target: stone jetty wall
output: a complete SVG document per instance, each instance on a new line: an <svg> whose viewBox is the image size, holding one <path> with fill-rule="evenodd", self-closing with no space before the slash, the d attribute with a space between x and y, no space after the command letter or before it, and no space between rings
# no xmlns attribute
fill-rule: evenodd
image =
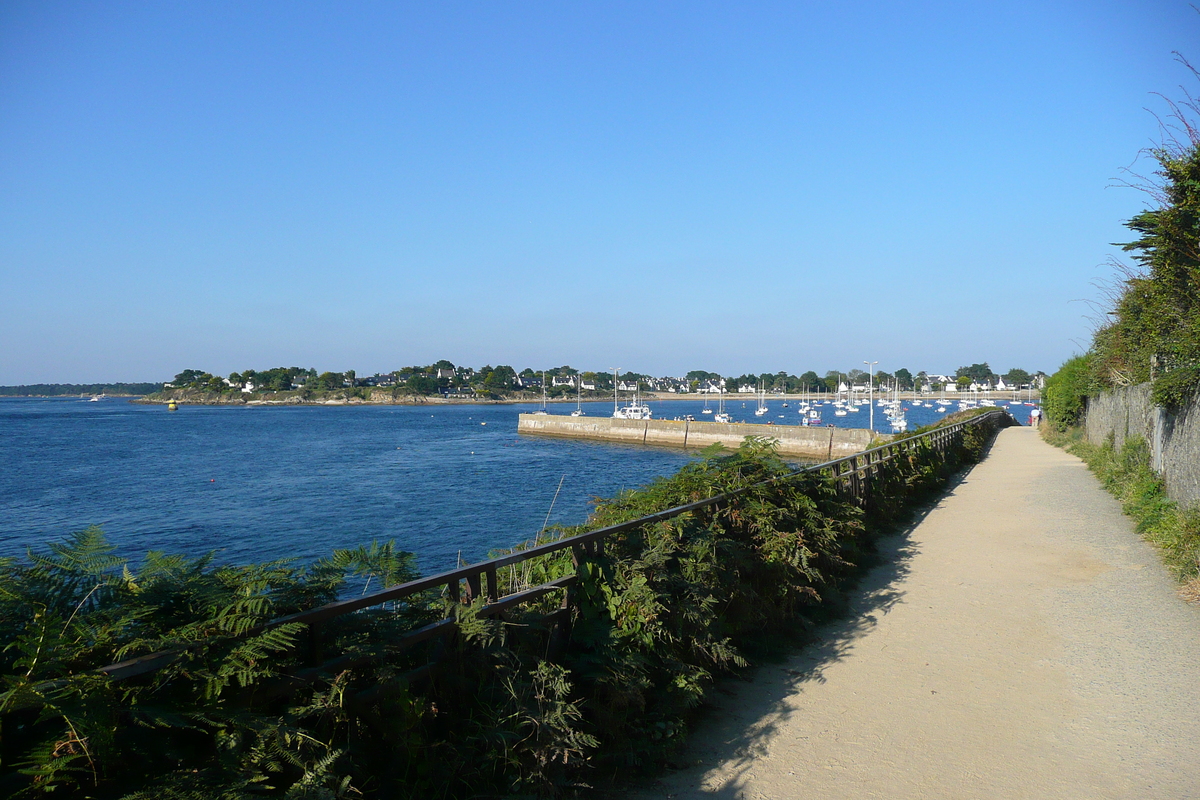
<svg viewBox="0 0 1200 800"><path fill-rule="evenodd" d="M697 421L653 420L629 420L606 417L572 417L564 415L520 414L517 432L524 434L555 436L647 445L669 446L699 449L717 442L735 450L747 436L767 437L777 441L780 455L810 459L827 460L855 454L867 448L873 439L870 430L829 427L813 427Z"/></svg>

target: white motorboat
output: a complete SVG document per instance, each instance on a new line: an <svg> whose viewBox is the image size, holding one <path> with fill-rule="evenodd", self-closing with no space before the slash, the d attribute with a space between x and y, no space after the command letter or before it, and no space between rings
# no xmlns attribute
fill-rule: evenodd
<svg viewBox="0 0 1200 800"><path fill-rule="evenodd" d="M652 411L647 405L641 404L635 401L614 411L613 417L619 419L647 420L652 418Z"/></svg>
<svg viewBox="0 0 1200 800"><path fill-rule="evenodd" d="M636 381L635 385L635 398L625 406L619 406L617 398L618 371L614 369L614 406L613 419L649 420L652 416L651 409L640 401L640 397Z"/></svg>

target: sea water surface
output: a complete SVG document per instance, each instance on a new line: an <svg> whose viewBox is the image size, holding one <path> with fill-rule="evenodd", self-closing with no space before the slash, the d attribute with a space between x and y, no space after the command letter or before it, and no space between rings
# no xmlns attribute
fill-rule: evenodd
<svg viewBox="0 0 1200 800"><path fill-rule="evenodd" d="M178 411L116 399L101 400L24 398L0 400L0 556L20 554L93 524L100 526L122 554L136 562L148 549L197 555L216 550L220 561L238 563L286 558L312 560L339 548L392 539L403 549L416 552L421 570L429 574L483 558L493 549L509 547L535 536L544 524L575 524L585 521L593 497L606 497L672 473L695 456L680 450L516 435L518 413L534 410L537 405L180 407ZM725 403L736 421L797 424L799 416L776 400L765 417L754 417L756 402L739 400ZM652 402L656 419L689 413L703 420L701 400ZM838 419L827 405L827 423L866 428L867 409ZM590 416L611 415L611 402L582 404ZM572 405L550 405L551 413L569 414ZM928 424L915 412L933 410L912 409L911 425Z"/></svg>

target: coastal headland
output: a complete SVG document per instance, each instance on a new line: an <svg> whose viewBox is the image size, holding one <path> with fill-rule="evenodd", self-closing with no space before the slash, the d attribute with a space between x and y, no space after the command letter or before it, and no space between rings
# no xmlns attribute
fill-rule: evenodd
<svg viewBox="0 0 1200 800"><path fill-rule="evenodd" d="M735 450L747 436L758 436L775 440L779 455L826 460L852 455L868 448L876 436L870 430L832 427L814 427L678 420L639 420L604 417L575 417L541 414L519 414L518 433L625 443L690 448L701 448L718 443Z"/></svg>

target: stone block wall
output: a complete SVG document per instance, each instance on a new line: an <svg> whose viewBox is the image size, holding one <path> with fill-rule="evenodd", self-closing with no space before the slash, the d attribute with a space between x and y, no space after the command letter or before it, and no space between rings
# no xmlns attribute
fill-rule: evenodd
<svg viewBox="0 0 1200 800"><path fill-rule="evenodd" d="M1142 438L1148 443L1151 453L1151 465L1163 478L1170 498L1181 505L1188 506L1200 505L1200 397L1175 414L1151 403L1149 383L1117 389L1089 398L1084 425L1087 440L1095 444L1102 444L1111 437L1118 449L1130 438Z"/></svg>

